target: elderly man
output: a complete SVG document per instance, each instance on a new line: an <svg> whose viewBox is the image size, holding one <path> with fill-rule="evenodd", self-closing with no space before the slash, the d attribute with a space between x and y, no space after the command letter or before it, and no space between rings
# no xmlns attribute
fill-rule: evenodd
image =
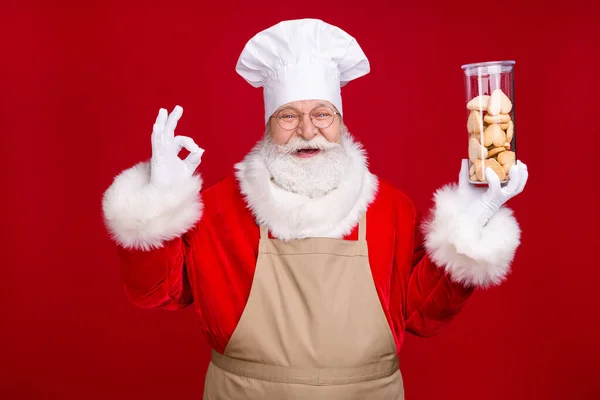
<svg viewBox="0 0 600 400"><path fill-rule="evenodd" d="M343 123L340 87L369 72L369 63L356 41L342 30L318 20L307 19L282 22L256 35L244 46L236 71L254 87L264 87L265 135L237 166L233 175L201 191L202 179L196 172L203 151L189 137L175 136L175 128L183 110L177 106L170 115L161 108L152 133L152 157L119 174L102 198L106 226L118 245L122 274L130 300L141 307L175 310L194 304L203 333L213 352L205 383L205 399L402 399L404 394L398 356L406 331L423 337L434 334L459 312L475 288L498 284L505 279L519 241L520 228L505 202L523 190L527 179L526 165L519 163L510 169L510 182L503 188L493 171L487 170L488 185L485 189L469 185L465 161L459 173L459 185L449 184L436 193L434 210L422 225L412 200L369 171L365 152ZM177 156L183 147L191 152L185 160Z"/></svg>

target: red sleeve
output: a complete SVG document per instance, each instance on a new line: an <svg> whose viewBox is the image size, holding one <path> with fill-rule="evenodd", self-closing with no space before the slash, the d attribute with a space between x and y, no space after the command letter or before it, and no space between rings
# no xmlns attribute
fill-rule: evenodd
<svg viewBox="0 0 600 400"><path fill-rule="evenodd" d="M425 337L435 335L442 329L444 324L448 322L458 314L474 290L472 286L466 286L452 281L447 273L431 261L425 250L423 238L420 227L421 221L420 214L415 213L414 222L413 251L410 274L406 283L405 316L405 330L416 335Z"/></svg>
<svg viewBox="0 0 600 400"><path fill-rule="evenodd" d="M121 277L128 297L136 305L147 308L180 309L192 303L192 297L186 269L186 262L189 245L189 235L201 218L203 209L201 196L202 180L200 175L194 174L184 180L175 182L169 186L149 184L151 172L150 161L143 161L119 173L105 192L102 199L103 218L109 234L116 243Z"/></svg>
<svg viewBox="0 0 600 400"><path fill-rule="evenodd" d="M165 243L162 248L146 251L117 247L118 251L121 278L127 295L130 301L137 306L144 308L156 308L170 310L175 310L183 308L189 305L193 302L192 294L187 275L185 262L187 251L187 246L184 237L179 237Z"/></svg>

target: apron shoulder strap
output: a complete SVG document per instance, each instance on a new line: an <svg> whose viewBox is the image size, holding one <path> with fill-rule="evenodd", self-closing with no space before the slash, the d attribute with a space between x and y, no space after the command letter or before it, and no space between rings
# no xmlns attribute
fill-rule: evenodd
<svg viewBox="0 0 600 400"><path fill-rule="evenodd" d="M358 232L358 240L362 242L366 242L366 213L367 212L363 213L359 221Z"/></svg>
<svg viewBox="0 0 600 400"><path fill-rule="evenodd" d="M261 224L260 227L260 238L263 239L268 239L269 237L269 232L267 227Z"/></svg>

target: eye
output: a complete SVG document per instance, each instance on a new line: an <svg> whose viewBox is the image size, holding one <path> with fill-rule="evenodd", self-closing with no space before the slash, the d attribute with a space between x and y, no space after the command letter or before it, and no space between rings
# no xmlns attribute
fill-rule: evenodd
<svg viewBox="0 0 600 400"><path fill-rule="evenodd" d="M278 114L278 118L282 121L293 121L298 118L299 118L297 112L291 109L282 109Z"/></svg>
<svg viewBox="0 0 600 400"><path fill-rule="evenodd" d="M331 117L332 115L332 111L325 107L321 107L313 111L313 113L311 114L313 118L320 120L325 120Z"/></svg>

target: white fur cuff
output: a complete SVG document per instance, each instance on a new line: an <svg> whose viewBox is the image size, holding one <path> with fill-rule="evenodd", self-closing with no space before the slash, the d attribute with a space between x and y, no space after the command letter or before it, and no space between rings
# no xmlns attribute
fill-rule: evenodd
<svg viewBox="0 0 600 400"><path fill-rule="evenodd" d="M474 188L459 191L456 185L447 185L436 192L434 212L431 217L423 226L423 230L425 237L425 244L428 254L435 263L446 270L453 281L472 286L486 287L500 284L507 276L516 250L520 243L520 228L511 210L505 207L496 212L484 227L478 226L473 219L468 217L466 211L469 205L479 195Z"/></svg>
<svg viewBox="0 0 600 400"><path fill-rule="evenodd" d="M106 226L112 237L116 242L124 247L137 249L148 250L161 247L164 242L180 236L190 229L202 216L203 206L199 193L203 182L199 175L194 175L187 180L168 189L156 187L149 183L150 175L150 162L142 162L120 173L104 194L102 202L103 215Z"/></svg>

